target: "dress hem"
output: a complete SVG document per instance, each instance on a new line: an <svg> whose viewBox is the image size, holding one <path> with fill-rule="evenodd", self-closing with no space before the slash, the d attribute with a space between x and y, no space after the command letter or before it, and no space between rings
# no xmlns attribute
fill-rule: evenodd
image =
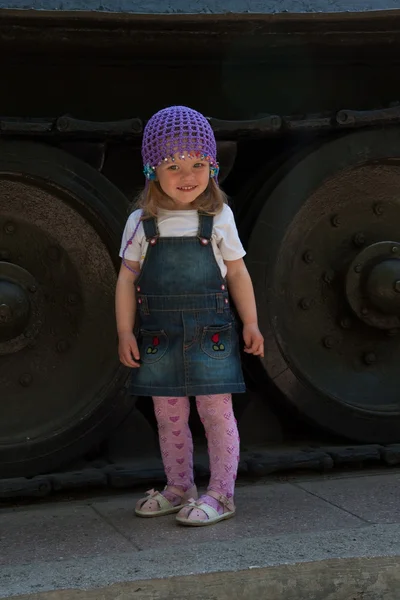
<svg viewBox="0 0 400 600"><path fill-rule="evenodd" d="M246 388L245 384L223 384L219 385L202 386L178 387L163 387L151 388L143 386L130 385L130 391L131 395L150 396L174 396L178 397L206 395L214 395L226 393L246 393Z"/></svg>

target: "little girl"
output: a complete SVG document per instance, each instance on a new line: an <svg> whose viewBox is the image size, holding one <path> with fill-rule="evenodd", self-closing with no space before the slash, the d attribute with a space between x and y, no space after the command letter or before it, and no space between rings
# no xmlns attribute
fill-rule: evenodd
<svg viewBox="0 0 400 600"><path fill-rule="evenodd" d="M132 395L152 396L158 426L161 451L168 486L160 493L153 490L136 504L136 516L155 517L177 512L177 522L191 526L209 525L235 515L234 490L239 458L239 437L232 407L231 393L243 393L245 389L241 368L237 330L230 304L231 297L242 321L245 352L263 357L263 338L258 327L253 287L243 260L245 253L239 239L232 212L217 182L219 168L216 157L216 143L210 123L200 113L187 107L173 106L157 112L145 126L142 149L146 185L140 197L140 208L130 215L124 231L120 255L123 259L116 289L116 314L119 339L119 358L124 365L133 368L131 387ZM195 396L197 408L207 436L211 477L207 492L198 499L193 477L193 444L189 425L189 396Z"/></svg>

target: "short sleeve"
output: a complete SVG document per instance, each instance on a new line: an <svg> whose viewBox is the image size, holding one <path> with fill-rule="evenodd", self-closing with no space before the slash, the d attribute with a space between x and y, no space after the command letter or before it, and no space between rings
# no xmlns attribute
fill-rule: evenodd
<svg viewBox="0 0 400 600"><path fill-rule="evenodd" d="M246 253L240 240L233 213L230 207L225 204L222 211L214 217L214 231L216 238L217 245L221 253L222 259L229 261L237 260L244 257Z"/></svg>
<svg viewBox="0 0 400 600"><path fill-rule="evenodd" d="M129 217L125 226L124 233L123 231L121 246L119 256L131 261L140 262L142 251L142 244L144 237L143 223L140 223L134 237L132 238L141 216L141 210L135 210Z"/></svg>

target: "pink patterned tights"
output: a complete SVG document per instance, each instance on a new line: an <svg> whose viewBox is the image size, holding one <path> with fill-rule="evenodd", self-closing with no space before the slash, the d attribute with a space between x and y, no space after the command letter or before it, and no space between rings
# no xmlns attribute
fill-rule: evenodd
<svg viewBox="0 0 400 600"><path fill-rule="evenodd" d="M208 443L211 476L208 489L224 495L228 498L233 497L239 459L239 438L236 421L233 412L231 395L227 394L198 396L196 400L197 409L205 430ZM185 397L153 397L156 418L158 423L160 445L163 462L167 478L167 485L182 488L185 492L193 486L193 442L188 423L190 408L189 399ZM219 509L219 503L209 496L202 496L208 503ZM169 500L168 492L163 492Z"/></svg>

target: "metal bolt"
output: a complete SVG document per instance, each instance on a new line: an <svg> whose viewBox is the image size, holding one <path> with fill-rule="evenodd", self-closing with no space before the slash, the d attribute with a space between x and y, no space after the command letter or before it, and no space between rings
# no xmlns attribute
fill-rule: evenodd
<svg viewBox="0 0 400 600"><path fill-rule="evenodd" d="M369 310L365 307L364 306L361 310L361 314L365 316L369 314Z"/></svg>
<svg viewBox="0 0 400 600"><path fill-rule="evenodd" d="M332 336L327 336L323 338L323 345L328 349L329 349L333 348L336 342L335 338Z"/></svg>
<svg viewBox="0 0 400 600"><path fill-rule="evenodd" d="M390 328L392 329L387 330L387 336L391 337L395 336L399 333L399 329L395 328Z"/></svg>
<svg viewBox="0 0 400 600"><path fill-rule="evenodd" d="M327 271L323 273L322 278L324 282L328 284L332 283L333 279L334 279L334 275L333 271Z"/></svg>
<svg viewBox="0 0 400 600"><path fill-rule="evenodd" d="M364 245L366 240L364 233L360 233L362 232L355 234L353 238L353 241L356 246L360 247Z"/></svg>
<svg viewBox="0 0 400 600"><path fill-rule="evenodd" d="M37 290L37 289L36 285L30 285L29 288L28 288L31 293L35 293Z"/></svg>
<svg viewBox="0 0 400 600"><path fill-rule="evenodd" d="M278 129L281 127L282 123L282 119L278 116L273 116L271 119L271 124L273 128Z"/></svg>
<svg viewBox="0 0 400 600"><path fill-rule="evenodd" d="M67 131L69 128L69 123L68 119L64 117L60 117L57 121L57 127L59 131Z"/></svg>
<svg viewBox="0 0 400 600"><path fill-rule="evenodd" d="M33 333L31 329L27 329L24 333L24 337L27 338L31 338L33 335Z"/></svg>
<svg viewBox="0 0 400 600"><path fill-rule="evenodd" d="M15 227L14 223L10 222L9 222L5 224L4 229L5 233L10 235L14 233L15 231Z"/></svg>
<svg viewBox="0 0 400 600"><path fill-rule="evenodd" d="M24 374L19 377L19 382L23 387L27 387L32 384L33 379L31 374L27 373Z"/></svg>
<svg viewBox="0 0 400 600"><path fill-rule="evenodd" d="M73 305L78 303L78 294L74 293L69 293L67 297L68 302Z"/></svg>
<svg viewBox="0 0 400 600"><path fill-rule="evenodd" d="M393 246L391 249L391 252L395 254L398 253L398 249L399 250L397 246Z"/></svg>
<svg viewBox="0 0 400 600"><path fill-rule="evenodd" d="M67 351L69 348L69 344L67 340L60 340L57 344L57 351L61 353Z"/></svg>
<svg viewBox="0 0 400 600"><path fill-rule="evenodd" d="M341 223L339 215L333 215L331 219L331 225L334 227L339 227Z"/></svg>
<svg viewBox="0 0 400 600"><path fill-rule="evenodd" d="M367 353L366 352L363 356L363 360L367 365L371 365L375 363L377 359L375 353L371 352Z"/></svg>
<svg viewBox="0 0 400 600"><path fill-rule="evenodd" d="M340 321L340 325L343 329L347 329L351 328L351 319L347 317L345 318L344 318Z"/></svg>
<svg viewBox="0 0 400 600"><path fill-rule="evenodd" d="M313 255L311 251L306 251L303 255L303 260L308 264L312 263L314 259Z"/></svg>
<svg viewBox="0 0 400 600"><path fill-rule="evenodd" d="M356 266L355 264L354 271L357 273L361 273L362 271L362 266L361 264L357 264Z"/></svg>
<svg viewBox="0 0 400 600"><path fill-rule="evenodd" d="M312 302L312 301L306 298L302 298L304 299L301 299L300 303L299 303L301 308L304 310L308 310L311 308Z"/></svg>
<svg viewBox="0 0 400 600"><path fill-rule="evenodd" d="M12 315L12 312L10 308L7 304L3 303L4 304L0 304L0 322L7 322L11 319Z"/></svg>
<svg viewBox="0 0 400 600"><path fill-rule="evenodd" d="M338 124L345 124L353 121L352 120L349 115L345 110L341 110L337 112L336 116L336 120Z"/></svg>
<svg viewBox="0 0 400 600"><path fill-rule="evenodd" d="M378 216L380 216L384 214L384 211L382 203L377 203L373 205L373 212Z"/></svg>

